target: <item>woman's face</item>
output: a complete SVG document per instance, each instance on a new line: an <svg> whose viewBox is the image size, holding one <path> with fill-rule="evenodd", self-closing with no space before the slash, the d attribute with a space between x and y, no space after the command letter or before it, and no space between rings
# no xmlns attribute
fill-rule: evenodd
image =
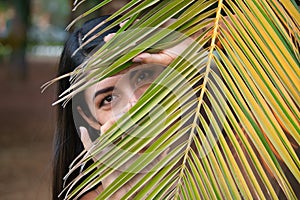
<svg viewBox="0 0 300 200"><path fill-rule="evenodd" d="M147 89L161 73L165 67L154 65L144 64L142 65L134 65L131 67L114 76L105 79L92 86L85 91L85 98L88 106L92 114L101 126L103 126L108 123L115 122L134 105Z"/></svg>
<svg viewBox="0 0 300 200"><path fill-rule="evenodd" d="M90 87L84 92L84 96L89 109L93 116L97 121L97 127L90 122L87 122L94 128L99 128L102 133L104 132L125 113L133 106L135 105L138 100L144 93L147 89L163 71L165 67L152 64L145 64L139 65L137 64L111 77L105 79L97 83ZM130 161L118 168L101 182L101 188L106 188L125 170L135 161L139 154L135 154ZM111 197L111 199L119 199L126 194L136 182L143 176L143 174L139 174L126 184ZM92 144L90 138L87 138L87 132L82 131L81 134L81 140L85 148L89 148ZM108 147L94 157L94 161L114 147L113 145ZM143 171L151 170L155 164L159 161L160 157L148 164L148 165ZM85 119L90 121L89 117L85 118Z"/></svg>

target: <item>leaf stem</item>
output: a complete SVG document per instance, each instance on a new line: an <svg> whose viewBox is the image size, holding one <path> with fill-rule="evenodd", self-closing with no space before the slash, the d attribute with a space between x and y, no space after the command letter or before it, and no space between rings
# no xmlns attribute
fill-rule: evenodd
<svg viewBox="0 0 300 200"><path fill-rule="evenodd" d="M221 17L221 13L223 2L223 0L219 0L218 5L216 12L215 22L211 40L210 50L208 54L208 58L207 65L204 77L203 86L200 94L198 98L199 104L198 102L197 109L196 107L197 111L201 108L203 102L203 98L205 93L205 89L209 79L209 73L211 69L211 64L213 57L213 52L215 48L216 44L216 40L218 33L219 26L219 22ZM190 149L191 144L195 135L195 129L197 121L198 112L196 112L196 115L194 119L192 128L191 129L191 133L189 137L182 164L181 165L181 169L180 171L178 183L176 187L175 198L173 199L177 199L179 196L179 192L181 184L181 179L183 178L187 160Z"/></svg>

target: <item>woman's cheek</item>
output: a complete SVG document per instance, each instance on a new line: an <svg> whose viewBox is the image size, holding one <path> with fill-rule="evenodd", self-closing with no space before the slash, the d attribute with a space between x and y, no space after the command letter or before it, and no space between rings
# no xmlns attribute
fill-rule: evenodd
<svg viewBox="0 0 300 200"><path fill-rule="evenodd" d="M138 100L140 97L141 97L151 84L145 84L135 89L134 94Z"/></svg>
<svg viewBox="0 0 300 200"><path fill-rule="evenodd" d="M102 126L106 124L104 123L107 123L110 119L111 121L112 116L112 112L110 111L98 111L97 114L96 119L97 117L97 120L100 124Z"/></svg>

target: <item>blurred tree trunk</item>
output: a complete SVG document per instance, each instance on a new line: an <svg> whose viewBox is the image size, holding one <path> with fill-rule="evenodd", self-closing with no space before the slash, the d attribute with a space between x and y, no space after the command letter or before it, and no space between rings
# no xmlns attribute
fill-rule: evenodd
<svg viewBox="0 0 300 200"><path fill-rule="evenodd" d="M30 23L30 5L31 1L29 0L12 0L11 2L15 10L15 16L12 22L12 27L10 33L8 37L8 42L11 46L12 47L12 51L10 63L10 67L9 72L12 78L21 79L22 79L26 78L27 68L26 56L27 36L27 31L29 27Z"/></svg>

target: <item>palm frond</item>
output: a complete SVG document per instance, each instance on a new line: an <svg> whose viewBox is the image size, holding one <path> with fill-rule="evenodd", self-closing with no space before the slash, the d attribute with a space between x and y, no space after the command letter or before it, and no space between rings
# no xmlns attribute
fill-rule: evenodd
<svg viewBox="0 0 300 200"><path fill-rule="evenodd" d="M299 145L300 141L299 128L299 57L299 9L293 1L266 1L262 0L226 1L193 1L189 0L141 1L132 1L108 20L119 17L111 26L114 26L125 19L129 19L125 27L109 42L97 51L90 59L74 72L71 88L63 94L58 103L69 99L89 86L130 66L130 60L140 53L149 50L155 52L180 42L201 29L206 29L181 55L168 66L140 99L137 104L104 134L99 138L87 155L74 164L73 169L97 156L97 161L93 164L68 186L67 199L78 197L84 191L98 184L116 170L120 171L119 177L99 195L98 199L107 199L130 181L136 182L123 198L146 199L240 199L267 198L278 199L283 196L289 199L299 198L297 187L300 181ZM176 22L162 29L161 25L177 15ZM82 176L90 172L94 172L83 181ZM76 189L71 186L77 182L81 182ZM143 12L153 5L148 14ZM100 154L106 149L110 150L105 154ZM141 19L133 25L135 18ZM147 146L143 154L138 153Z"/></svg>

